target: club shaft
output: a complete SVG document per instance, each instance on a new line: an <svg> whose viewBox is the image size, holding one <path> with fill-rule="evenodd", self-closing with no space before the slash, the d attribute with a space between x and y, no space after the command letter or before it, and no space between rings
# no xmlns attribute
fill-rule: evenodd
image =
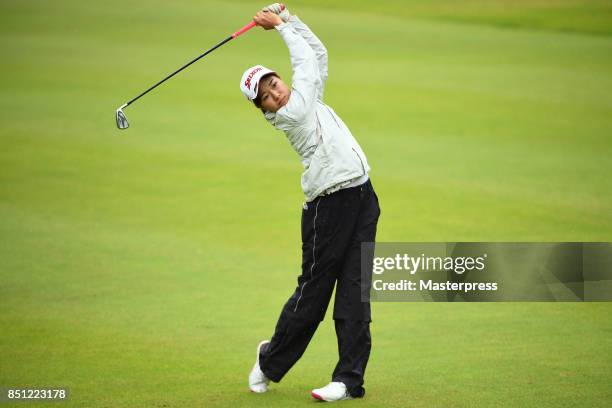
<svg viewBox="0 0 612 408"><path fill-rule="evenodd" d="M232 35L229 36L222 41L205 52L189 62L183 66L167 76L163 79L140 94L128 102L127 102L125 106L129 105L160 85L194 63L234 38L236 38Z"/></svg>

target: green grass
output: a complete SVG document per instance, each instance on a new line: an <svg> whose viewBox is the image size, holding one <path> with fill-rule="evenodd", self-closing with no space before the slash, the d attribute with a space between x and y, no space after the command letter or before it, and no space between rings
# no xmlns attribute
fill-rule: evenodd
<svg viewBox="0 0 612 408"><path fill-rule="evenodd" d="M433 0L423 1L415 0L393 1L375 4L368 0L336 0L331 2L324 0L294 0L291 5L296 7L308 5L316 5L322 8L345 11L349 10L372 14L443 21L472 23L509 28L518 28L592 34L608 36L612 34L612 3L607 0L463 0Z"/></svg>
<svg viewBox="0 0 612 408"><path fill-rule="evenodd" d="M248 21L259 2L79 2L5 1L0 4L0 45L4 56L0 72L0 386L66 385L72 389L71 407L310 406L309 388L327 383L337 357L331 315L326 318L302 360L268 395L250 395L245 384L258 340L270 336L281 307L293 289L300 265L299 216L302 202L299 160L282 135L272 129L238 91L238 79L246 67L263 62L289 78L290 68L286 47L274 32L253 31L222 48L127 109L132 127L123 133L115 129L113 114L118 106ZM330 51L330 74L325 100L343 117L367 153L382 209L378 235L380 241L612 241L612 48L610 4L596 1L476 2L335 2L304 1L288 5L320 35ZM516 406L521 407L609 406L612 401L612 309L609 303L506 303L484 304L380 303L373 304L373 350L366 378L367 398L346 405L404 407Z"/></svg>

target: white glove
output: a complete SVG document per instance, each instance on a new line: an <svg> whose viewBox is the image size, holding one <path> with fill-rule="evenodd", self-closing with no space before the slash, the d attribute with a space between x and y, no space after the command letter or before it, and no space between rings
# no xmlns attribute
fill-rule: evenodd
<svg viewBox="0 0 612 408"><path fill-rule="evenodd" d="M285 22L289 21L289 20L291 16L288 9L283 5L285 4L278 3L274 3L272 4L267 6L262 9L262 10L272 12L276 14Z"/></svg>

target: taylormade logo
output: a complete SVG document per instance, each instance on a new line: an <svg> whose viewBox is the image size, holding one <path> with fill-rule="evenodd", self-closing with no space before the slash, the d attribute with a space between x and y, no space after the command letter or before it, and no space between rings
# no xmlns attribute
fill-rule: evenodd
<svg viewBox="0 0 612 408"><path fill-rule="evenodd" d="M373 260L373 273L377 274L381 274L388 270L407 270L412 276L418 271L453 271L458 274L462 274L466 271L477 270L483 270L485 267L485 261L487 254L477 257L432 257L421 254L421 256L413 257L407 254L396 254L395 257L375 257Z"/></svg>
<svg viewBox="0 0 612 408"><path fill-rule="evenodd" d="M251 81L254 75L258 72L262 70L262 69L263 68L259 67L257 68L256 68L252 71L249 74L246 80L245 81L245 85L250 91L251 87Z"/></svg>

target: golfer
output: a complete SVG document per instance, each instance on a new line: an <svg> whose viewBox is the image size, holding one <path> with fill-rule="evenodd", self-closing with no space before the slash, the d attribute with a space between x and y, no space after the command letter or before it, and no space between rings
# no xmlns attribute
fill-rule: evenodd
<svg viewBox="0 0 612 408"><path fill-rule="evenodd" d="M324 317L335 285L336 291L333 314L338 343L339 358L329 384L312 391L312 396L318 400L331 401L363 397L364 374L371 350L370 324L371 320L370 304L361 300L362 283L367 290L371 284L371 276L366 283L361 280L361 242L374 242L380 210L377 197L368 176L370 168L364 153L346 125L332 109L323 102L323 91L327 76L327 51L323 44L297 16L293 15L281 4L276 3L265 8L254 16L254 21L266 30L275 29L288 46L293 72L292 84L289 88L277 73L260 65L247 69L243 74L240 85L242 91L263 113L269 123L285 133L291 145L299 155L304 168L300 183L306 198L301 216L302 252L302 268L297 287L282 309L271 341L262 341L257 348L256 362L249 376L249 388L256 393L266 392L270 381L279 382L303 354L318 326ZM370 264L373 259L365 259Z"/></svg>

